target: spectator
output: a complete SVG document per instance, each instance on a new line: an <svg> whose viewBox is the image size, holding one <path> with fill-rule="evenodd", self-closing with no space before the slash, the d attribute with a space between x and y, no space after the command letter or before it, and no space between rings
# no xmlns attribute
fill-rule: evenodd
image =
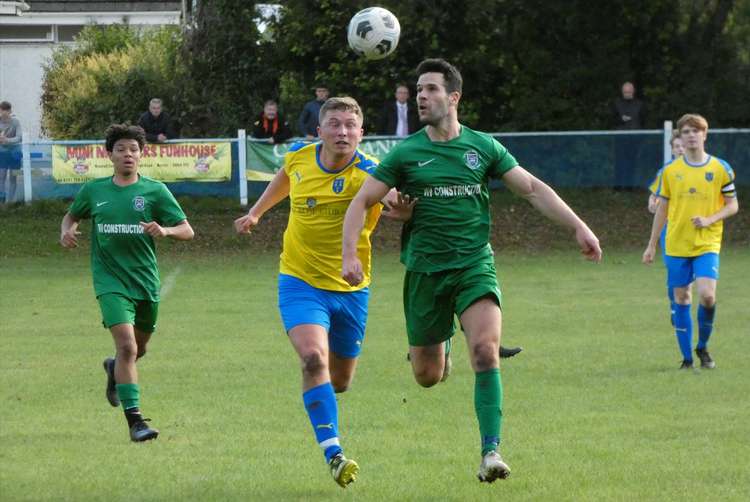
<svg viewBox="0 0 750 502"><path fill-rule="evenodd" d="M267 100L264 105L263 111L254 123L252 138L266 139L273 144L283 142L293 136L292 132L287 121L278 112L278 104L273 100Z"/></svg>
<svg viewBox="0 0 750 502"><path fill-rule="evenodd" d="M22 140L22 132L20 122L12 115L12 105L6 101L0 102L0 204L13 202L16 188L16 175L13 171L20 169L22 156L20 144ZM8 180L8 191L5 190L6 184L6 177Z"/></svg>
<svg viewBox="0 0 750 502"><path fill-rule="evenodd" d="M316 98L306 103L299 118L298 125L301 135L309 139L315 138L318 135L317 128L319 124L319 112L324 102L328 99L329 93L329 89L323 85L316 85L315 90Z"/></svg>
<svg viewBox="0 0 750 502"><path fill-rule="evenodd" d="M378 127L378 134L385 135L406 136L413 133L419 129L419 120L415 104L408 103L410 94L408 86L404 84L398 84L395 93L395 100L389 101L385 104L381 114L381 118Z"/></svg>
<svg viewBox="0 0 750 502"><path fill-rule="evenodd" d="M162 143L169 139L174 139L178 136L173 127L172 123L168 114L162 110L162 100L158 98L152 98L149 104L149 110L143 113L139 119L138 125L143 128L146 134L147 143Z"/></svg>
<svg viewBox="0 0 750 502"><path fill-rule="evenodd" d="M645 122L645 108L643 102L635 97L635 88L632 82L624 82L621 89L622 97L615 100L611 106L613 126L615 130L637 130L642 129ZM637 155L638 143L637 138L631 135L616 135L615 140L615 163L614 170L615 174L614 185L615 190L633 190L633 175Z"/></svg>

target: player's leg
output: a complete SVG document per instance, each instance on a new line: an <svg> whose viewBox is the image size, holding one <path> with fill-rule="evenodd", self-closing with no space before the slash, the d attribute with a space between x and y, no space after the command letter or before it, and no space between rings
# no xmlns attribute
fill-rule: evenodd
<svg viewBox="0 0 750 502"><path fill-rule="evenodd" d="M445 272L426 274L407 270L404 278L403 299L409 345L409 357L415 379L422 387L432 387L444 378L447 363L446 341L452 337L454 331L453 308L453 296L451 273Z"/></svg>
<svg viewBox="0 0 750 502"><path fill-rule="evenodd" d="M329 333L328 337L330 354L329 359L329 366L331 382L336 393L344 392L349 388L354 376L359 355L363 345L368 314L369 288L353 292L327 292L331 313Z"/></svg>
<svg viewBox="0 0 750 502"><path fill-rule="evenodd" d="M439 344L416 346L410 344L409 351L409 357L412 367L414 377L418 384L424 387L430 387L440 382L443 378L446 366L445 343L437 343Z"/></svg>
<svg viewBox="0 0 750 502"><path fill-rule="evenodd" d="M492 483L495 479L506 479L510 474L510 469L500 456L498 450L501 436L502 416L502 384L500 374L498 349L500 341L502 315L495 298L485 297L475 302L461 313L460 320L465 332L472 368L475 373L475 408L480 430L482 460L478 475L480 481Z"/></svg>
<svg viewBox="0 0 750 502"><path fill-rule="evenodd" d="M114 362L110 359L106 359L104 365L107 372L107 396L111 405L111 383L115 383L115 394L123 409L129 427L131 440L138 442L157 438L159 431L148 426L140 411L140 390L136 365L138 346L135 333L136 313L136 306L138 302L117 294L105 294L98 298L103 318L103 323L111 331L116 351Z"/></svg>
<svg viewBox="0 0 750 502"><path fill-rule="evenodd" d="M498 450L501 438L503 394L498 351L501 340L502 315L500 310L501 296L493 263L483 263L464 269L458 278L458 293L456 299L456 311L466 336L471 364L475 374L475 390L474 395L475 409L480 429L482 461L478 476L480 481L492 482L496 479L503 479L509 476L510 470L499 454Z"/></svg>
<svg viewBox="0 0 750 502"><path fill-rule="evenodd" d="M302 394L303 402L317 441L330 467L335 481L344 487L355 479L358 469L357 463L344 457L338 434L338 408L329 368L329 344L328 333L331 313L326 292L313 287L299 279L288 275L279 274L279 307L282 319L289 338L299 358L302 374Z"/></svg>
<svg viewBox="0 0 750 502"><path fill-rule="evenodd" d="M702 368L711 369L715 368L715 364L707 349L708 342L713 332L713 324L716 308L716 292L719 273L719 255L715 253L707 253L696 258L694 268L696 278L695 282L696 292L699 302L697 314L699 337L697 346L695 351L701 363Z"/></svg>
<svg viewBox="0 0 750 502"><path fill-rule="evenodd" d="M680 369L693 369L692 348L692 330L693 332L691 313L691 293L690 286L693 279L693 273L692 258L675 257L667 255L664 260L667 267L668 287L672 288L675 302L675 312L674 319L676 339L683 359Z"/></svg>

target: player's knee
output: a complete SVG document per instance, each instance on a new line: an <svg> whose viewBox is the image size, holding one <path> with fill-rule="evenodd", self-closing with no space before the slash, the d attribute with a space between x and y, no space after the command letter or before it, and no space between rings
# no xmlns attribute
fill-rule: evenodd
<svg viewBox="0 0 750 502"><path fill-rule="evenodd" d="M135 342L125 342L117 345L117 354L123 359L129 361L134 361L137 357L138 352L138 348Z"/></svg>
<svg viewBox="0 0 750 502"><path fill-rule="evenodd" d="M710 293L705 293L701 294L700 303L705 307L712 307L715 305L716 301L715 294L712 292L708 292Z"/></svg>
<svg viewBox="0 0 750 502"><path fill-rule="evenodd" d="M477 371L485 371L499 366L499 348L497 344L489 343L475 345L472 349L472 356L474 361L474 365Z"/></svg>
<svg viewBox="0 0 750 502"><path fill-rule="evenodd" d="M302 370L305 374L312 376L318 375L326 370L326 361L323 355L320 351L315 350L301 356Z"/></svg>
<svg viewBox="0 0 750 502"><path fill-rule="evenodd" d="M439 383L442 376L442 371L429 367L424 367L419 369L414 368L414 377L417 383L421 386L427 388L431 387Z"/></svg>

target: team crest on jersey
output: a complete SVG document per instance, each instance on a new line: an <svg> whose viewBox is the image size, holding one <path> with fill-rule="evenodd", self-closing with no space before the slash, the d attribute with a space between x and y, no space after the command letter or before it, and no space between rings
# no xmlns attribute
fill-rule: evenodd
<svg viewBox="0 0 750 502"><path fill-rule="evenodd" d="M143 212L146 204L145 199L143 196L137 196L133 198L133 209L137 211Z"/></svg>
<svg viewBox="0 0 750 502"><path fill-rule="evenodd" d="M706 181L711 182L714 178L714 173L712 172L707 172L706 171L705 176Z"/></svg>
<svg viewBox="0 0 750 502"><path fill-rule="evenodd" d="M343 191L345 179L343 177L339 177L334 179L332 185L332 189L334 193L340 193Z"/></svg>
<svg viewBox="0 0 750 502"><path fill-rule="evenodd" d="M477 152L472 150L470 150L464 153L464 159L466 166L473 170L476 170L480 164L479 160L479 156Z"/></svg>
<svg viewBox="0 0 750 502"><path fill-rule="evenodd" d="M311 198L307 198L306 203L307 207L309 208L313 208L316 206L317 202L315 198L309 197Z"/></svg>

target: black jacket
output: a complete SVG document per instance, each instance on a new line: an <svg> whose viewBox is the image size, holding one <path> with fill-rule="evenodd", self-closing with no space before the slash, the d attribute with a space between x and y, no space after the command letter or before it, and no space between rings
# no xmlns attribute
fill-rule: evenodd
<svg viewBox="0 0 750 502"><path fill-rule="evenodd" d="M378 134L385 135L395 135L398 122L398 117L396 101L393 100L386 103L382 111L380 120L378 126ZM420 129L420 125L416 107L413 103L407 103L407 111L408 133L411 134Z"/></svg>
<svg viewBox="0 0 750 502"><path fill-rule="evenodd" d="M162 111L158 117L154 117L148 110L139 117L138 125L144 129L146 133L146 138L148 142L153 143L158 142L158 134L164 134L169 139L174 139L178 137L172 125L169 115L165 112Z"/></svg>
<svg viewBox="0 0 750 502"><path fill-rule="evenodd" d="M266 138L273 138L274 143L279 143L291 138L293 134L288 123L282 115L278 114L275 121L276 125L276 131L274 134L274 122L265 119L263 113L261 113L253 124L253 130L251 134L252 137L261 139Z"/></svg>
<svg viewBox="0 0 750 502"><path fill-rule="evenodd" d="M642 101L635 98L631 99L618 98L611 104L611 110L614 129L621 130L630 130L643 129L645 121L645 107ZM629 116L630 120L623 120L622 116Z"/></svg>

